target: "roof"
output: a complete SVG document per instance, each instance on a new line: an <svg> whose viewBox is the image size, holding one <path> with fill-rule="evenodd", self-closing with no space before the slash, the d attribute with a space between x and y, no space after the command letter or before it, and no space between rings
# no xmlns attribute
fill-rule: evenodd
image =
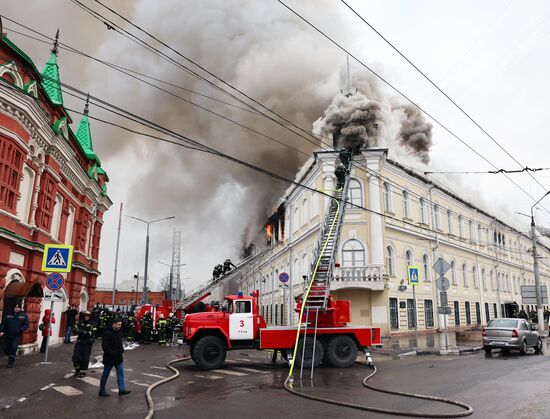
<svg viewBox="0 0 550 419"><path fill-rule="evenodd" d="M39 77L41 75L40 73L28 55L27 55L12 42L6 35L2 35L1 37L1 41L10 48L25 61L29 64Z"/></svg>
<svg viewBox="0 0 550 419"><path fill-rule="evenodd" d="M52 53L42 72L43 79L42 83L43 87L51 101L55 104L59 105L63 105L63 99L61 89L60 79L59 74L59 68L57 62L57 55L54 53Z"/></svg>
<svg viewBox="0 0 550 419"><path fill-rule="evenodd" d="M101 164L99 159L93 150L91 134L89 119L87 114L84 114L80 122L75 136L78 142L82 148L87 158Z"/></svg>

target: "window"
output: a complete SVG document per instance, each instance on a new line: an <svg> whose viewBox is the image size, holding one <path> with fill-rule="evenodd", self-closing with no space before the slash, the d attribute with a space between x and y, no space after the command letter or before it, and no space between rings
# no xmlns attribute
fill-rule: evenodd
<svg viewBox="0 0 550 419"><path fill-rule="evenodd" d="M473 221L471 220L469 220L469 235L470 241L474 241L475 240L474 235Z"/></svg>
<svg viewBox="0 0 550 419"><path fill-rule="evenodd" d="M28 167L23 168L23 175L19 190L20 192L20 198L17 204L17 214L21 221L25 223L29 223L29 218L32 199L34 188L35 172Z"/></svg>
<svg viewBox="0 0 550 419"><path fill-rule="evenodd" d="M276 326L278 323L278 306L276 303L275 305L274 322Z"/></svg>
<svg viewBox="0 0 550 419"><path fill-rule="evenodd" d="M486 323L489 322L490 318L489 304L487 303L485 303L485 309Z"/></svg>
<svg viewBox="0 0 550 419"><path fill-rule="evenodd" d="M424 279L426 282L430 281L430 277L429 262L428 255L426 254L424 254L422 259L423 263L423 267Z"/></svg>
<svg viewBox="0 0 550 419"><path fill-rule="evenodd" d="M383 190L384 206L384 210L389 212L390 210L391 212L391 192L389 184L387 182L383 182Z"/></svg>
<svg viewBox="0 0 550 419"><path fill-rule="evenodd" d="M424 300L424 306L425 322L425 326L428 327L434 327L433 305L433 304L432 300Z"/></svg>
<svg viewBox="0 0 550 419"><path fill-rule="evenodd" d="M11 213L16 211L17 202L22 174L22 168L24 155L20 147L5 138L0 137L0 207L9 210Z"/></svg>
<svg viewBox="0 0 550 419"><path fill-rule="evenodd" d="M293 216L294 214L294 222L292 223L293 227L293 232L296 232L300 227L299 208L297 203L295 206Z"/></svg>
<svg viewBox="0 0 550 419"><path fill-rule="evenodd" d="M303 225L307 223L309 219L309 211L308 202L307 198L304 198L302 202L301 217L301 225Z"/></svg>
<svg viewBox="0 0 550 419"><path fill-rule="evenodd" d="M85 251L85 255L88 256L89 256L90 252L90 242L92 225L89 221L87 227L86 231Z"/></svg>
<svg viewBox="0 0 550 419"><path fill-rule="evenodd" d="M62 195L57 194L56 196L54 209L53 213L51 231L51 235L53 239L58 240L59 233L61 220L63 201Z"/></svg>
<svg viewBox="0 0 550 419"><path fill-rule="evenodd" d="M498 317L497 304L495 303L494 302L493 307L494 318L497 318Z"/></svg>
<svg viewBox="0 0 550 419"><path fill-rule="evenodd" d="M480 303L478 302L475 303L476 309L476 324L481 324L481 320Z"/></svg>
<svg viewBox="0 0 550 419"><path fill-rule="evenodd" d="M452 218L452 214L450 210L447 210L447 216L448 228L448 232L451 234L453 234Z"/></svg>
<svg viewBox="0 0 550 419"><path fill-rule="evenodd" d="M491 271L489 275L490 277L491 288L492 290L496 290L495 280L494 278L493 271Z"/></svg>
<svg viewBox="0 0 550 419"><path fill-rule="evenodd" d="M307 254L304 254L302 258L302 263L301 278L302 280L305 275L307 279L307 277L309 274L308 258Z"/></svg>
<svg viewBox="0 0 550 419"><path fill-rule="evenodd" d="M364 248L360 241L353 239L345 242L342 249L342 266L350 267L357 266L365 266L365 253Z"/></svg>
<svg viewBox="0 0 550 419"><path fill-rule="evenodd" d="M466 320L466 324L469 325L471 324L471 319L470 306L470 302L466 301L465 304L465 310Z"/></svg>
<svg viewBox="0 0 550 419"><path fill-rule="evenodd" d="M420 198L419 201L419 215L420 223L424 224L428 224L426 223L425 206L425 202L423 198Z"/></svg>
<svg viewBox="0 0 550 419"><path fill-rule="evenodd" d="M467 270L467 265L464 263L462 266L463 281L463 285L464 287L468 287Z"/></svg>
<svg viewBox="0 0 550 419"><path fill-rule="evenodd" d="M347 200L352 204L359 206L363 206L362 193L362 188L361 184L358 180L354 179L350 179L348 187L348 196ZM349 204L347 204L347 208L353 207Z"/></svg>
<svg viewBox="0 0 550 419"><path fill-rule="evenodd" d="M460 237L464 237L464 224L462 215L459 215L458 219L459 227L459 235Z"/></svg>
<svg viewBox="0 0 550 419"><path fill-rule="evenodd" d="M413 261L412 252L409 250L407 250L405 254L406 266L406 268L413 265Z"/></svg>
<svg viewBox="0 0 550 419"><path fill-rule="evenodd" d="M485 270L486 269L482 268L481 275L482 282L482 286L484 290L487 290L487 287L485 274Z"/></svg>
<svg viewBox="0 0 550 419"><path fill-rule="evenodd" d="M457 285L456 278L456 268L454 260L453 262L452 260L450 269L451 271L451 281L452 285Z"/></svg>
<svg viewBox="0 0 550 419"><path fill-rule="evenodd" d="M120 299L119 302L120 305L124 305L125 303L125 299Z"/></svg>
<svg viewBox="0 0 550 419"><path fill-rule="evenodd" d="M474 288L478 288L477 279L477 271L475 265L472 270L472 274L473 284Z"/></svg>
<svg viewBox="0 0 550 419"><path fill-rule="evenodd" d="M283 325L284 323L284 305L282 302L280 305L280 324Z"/></svg>
<svg viewBox="0 0 550 419"><path fill-rule="evenodd" d="M414 305L414 299L407 299L407 309L408 327L411 329L416 327L416 308Z"/></svg>
<svg viewBox="0 0 550 419"><path fill-rule="evenodd" d="M440 229L440 214L439 207L436 203L433 208L434 214L434 221L435 227L436 229Z"/></svg>
<svg viewBox="0 0 550 419"><path fill-rule="evenodd" d="M398 310L398 302L397 298L391 298L389 299L390 311L390 323L391 329L398 329L399 327Z"/></svg>
<svg viewBox="0 0 550 419"><path fill-rule="evenodd" d="M405 189L402 193L403 205L403 217L406 218L410 218L410 205L409 194Z"/></svg>
<svg viewBox="0 0 550 419"><path fill-rule="evenodd" d="M477 229L477 236L478 244L481 245L482 245L482 229L480 224L478 224Z"/></svg>
<svg viewBox="0 0 550 419"><path fill-rule="evenodd" d="M251 301L236 301L235 304L235 313L251 313Z"/></svg>
<svg viewBox="0 0 550 419"><path fill-rule="evenodd" d="M393 250L391 246L387 246L386 249L386 268L389 276L394 276L394 263Z"/></svg>
<svg viewBox="0 0 550 419"><path fill-rule="evenodd" d="M459 303L458 301L454 301L454 317L455 325L458 326L460 325L460 314Z"/></svg>
<svg viewBox="0 0 550 419"><path fill-rule="evenodd" d="M73 206L69 206L69 215L67 219L67 223L65 232L65 236L64 243L67 244L71 244L72 242L72 236L74 223L75 215L75 209Z"/></svg>

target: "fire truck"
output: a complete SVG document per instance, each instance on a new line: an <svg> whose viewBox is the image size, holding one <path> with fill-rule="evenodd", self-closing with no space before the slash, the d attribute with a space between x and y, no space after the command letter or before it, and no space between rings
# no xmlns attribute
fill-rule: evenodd
<svg viewBox="0 0 550 419"><path fill-rule="evenodd" d="M292 351L297 338L298 326L267 326L263 317L259 314L258 293L254 292L250 297L239 294L226 296L219 311L186 314L184 319L183 332L185 342L189 345L192 359L199 368L207 370L220 368L224 363L227 351L237 349L253 349L264 350L268 349L280 351L285 359L292 362ZM317 314L316 327L302 328L297 346L296 361L299 366L303 361L305 366L319 366L321 362L340 368L349 367L355 362L359 350L365 351L372 346L381 344L379 328L360 326L349 326L351 306L350 301L342 300L337 301L330 297L327 309ZM313 312L307 318L303 317L304 322L313 322ZM299 301L296 310L300 311L302 302Z"/></svg>

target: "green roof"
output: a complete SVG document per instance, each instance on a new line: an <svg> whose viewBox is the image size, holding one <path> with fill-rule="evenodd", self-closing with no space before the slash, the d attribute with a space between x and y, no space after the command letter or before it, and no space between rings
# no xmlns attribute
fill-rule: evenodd
<svg viewBox="0 0 550 419"><path fill-rule="evenodd" d="M2 35L1 40L13 50L31 66L38 76L40 73L28 55L27 55L20 49L10 40L4 35Z"/></svg>
<svg viewBox="0 0 550 419"><path fill-rule="evenodd" d="M84 114L80 122L75 136L78 142L81 146L87 158L94 161L99 165L101 164L99 159L93 150L89 119L87 114Z"/></svg>
<svg viewBox="0 0 550 419"><path fill-rule="evenodd" d="M42 85L48 96L53 103L59 105L63 105L63 99L61 89L60 79L59 74L59 68L57 62L57 55L54 53L52 53L42 72L43 80Z"/></svg>

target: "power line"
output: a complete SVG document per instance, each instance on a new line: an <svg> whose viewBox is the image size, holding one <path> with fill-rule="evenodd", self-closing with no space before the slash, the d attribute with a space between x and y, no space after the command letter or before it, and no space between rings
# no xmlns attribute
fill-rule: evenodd
<svg viewBox="0 0 550 419"><path fill-rule="evenodd" d="M530 172L534 172L550 170L550 168L544 167L546 168L533 168L525 167L522 169L513 170L511 169L500 169L492 171L423 171L424 175L433 174L495 174L506 173L510 174L517 173Z"/></svg>
<svg viewBox="0 0 550 419"><path fill-rule="evenodd" d="M508 156L522 168L526 166L521 163L505 148L484 128L459 105L428 76L408 58L381 33L356 11L344 0L339 0L381 38L408 63L419 73L448 100L465 116ZM530 177L546 192L549 189L543 185L538 179L536 179L532 173L527 172Z"/></svg>

